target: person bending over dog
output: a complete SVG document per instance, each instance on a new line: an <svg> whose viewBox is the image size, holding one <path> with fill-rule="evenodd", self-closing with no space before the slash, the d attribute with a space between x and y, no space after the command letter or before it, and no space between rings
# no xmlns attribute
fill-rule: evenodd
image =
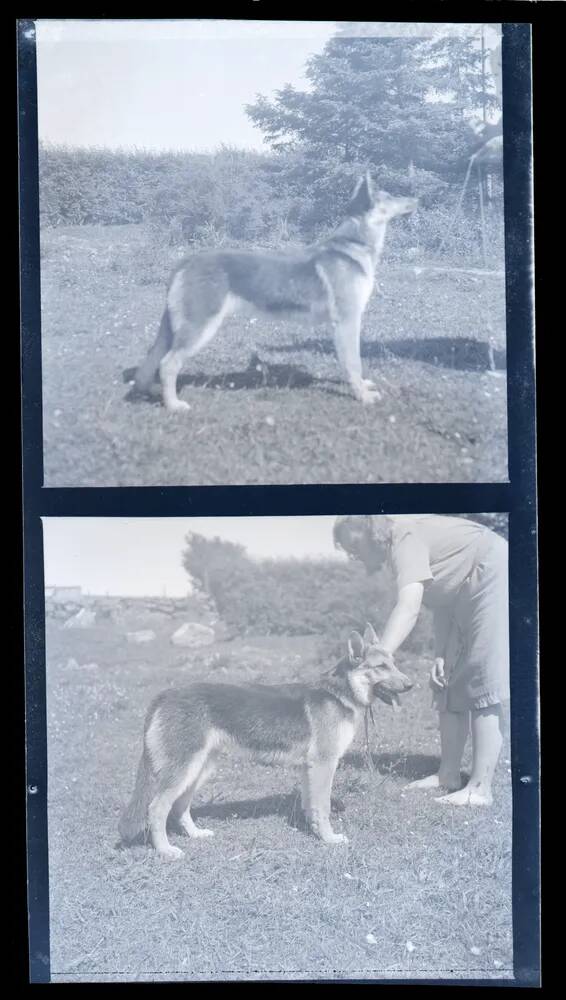
<svg viewBox="0 0 566 1000"><path fill-rule="evenodd" d="M480 524L460 517L421 515L346 516L337 518L334 527L334 545L364 564L369 573L376 571L388 559L396 577L397 601L383 631L381 647L393 655L413 630L423 603L434 611L435 659L430 678L440 722L441 759L439 772L409 784L408 789L440 789L445 792L436 801L454 805L490 805L492 801L492 782L503 740L502 704L509 699L508 566L508 545L506 540ZM465 787L461 787L460 765L471 724L473 762L471 775Z"/></svg>

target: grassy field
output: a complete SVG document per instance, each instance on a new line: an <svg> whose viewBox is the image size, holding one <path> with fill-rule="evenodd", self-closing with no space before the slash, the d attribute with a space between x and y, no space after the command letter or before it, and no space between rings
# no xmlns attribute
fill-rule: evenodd
<svg viewBox="0 0 566 1000"><path fill-rule="evenodd" d="M377 381L383 400L373 407L361 407L341 379L328 332L275 323L258 316L256 322L234 317L180 378L180 396L191 404L190 413L167 415L159 403L127 401L123 372L139 363L153 339L163 307L172 254L153 245L142 226L105 227L83 226L42 230L42 323L45 484L51 486L94 486L501 481L507 478L505 347L503 278L491 274L435 271L433 260L429 271L391 264L380 270L378 291L367 309L363 330L365 371ZM490 323L499 372L489 373L486 345ZM256 351L261 361L261 371L250 360Z"/></svg>
<svg viewBox="0 0 566 1000"><path fill-rule="evenodd" d="M511 803L508 744L504 748L496 780L494 808L484 812L438 806L429 794L404 792L405 781L437 766L438 736L427 684L427 660L400 660L401 667L418 681L398 713L379 703L372 740L375 771L370 771L364 752L363 728L336 773L334 827L349 836L348 846L325 847L301 827L298 816L297 777L293 770L223 758L216 774L197 796L196 822L214 828L215 838L199 841L171 839L186 848L186 858L176 864L159 859L148 846L121 847L117 842L117 819L132 787L146 707L157 690L208 676L220 680L286 680L311 678L327 666L317 637L238 638L192 653L173 647L168 638L181 621L151 619L157 638L145 647L127 644L123 628L114 624L73 631L48 622L49 835L52 981L193 980L432 978L509 978L512 974L511 883ZM148 626L142 617L127 628Z"/></svg>

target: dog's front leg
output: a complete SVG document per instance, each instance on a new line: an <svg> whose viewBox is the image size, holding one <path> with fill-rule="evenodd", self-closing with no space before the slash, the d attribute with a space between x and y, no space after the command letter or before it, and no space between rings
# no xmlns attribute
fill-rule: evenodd
<svg viewBox="0 0 566 1000"><path fill-rule="evenodd" d="M338 834L333 831L330 822L331 796L331 790L338 759L317 758L307 762L303 779L303 795L307 801L307 815L313 831L324 843L332 844L347 843L347 837L342 834Z"/></svg>
<svg viewBox="0 0 566 1000"><path fill-rule="evenodd" d="M341 321L334 326L334 338L339 361L349 381L356 398L366 404L370 404L380 399L380 395L372 381L362 378L362 368L360 351L361 317L355 320Z"/></svg>

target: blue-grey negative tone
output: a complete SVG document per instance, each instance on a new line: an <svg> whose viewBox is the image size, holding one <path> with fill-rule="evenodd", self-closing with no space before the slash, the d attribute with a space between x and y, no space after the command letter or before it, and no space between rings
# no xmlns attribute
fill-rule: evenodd
<svg viewBox="0 0 566 1000"><path fill-rule="evenodd" d="M38 26L39 160L42 256L43 421L46 483L51 486L132 486L419 482L502 482L507 480L506 346L501 35L499 25L397 25L290 22L39 22Z"/></svg>

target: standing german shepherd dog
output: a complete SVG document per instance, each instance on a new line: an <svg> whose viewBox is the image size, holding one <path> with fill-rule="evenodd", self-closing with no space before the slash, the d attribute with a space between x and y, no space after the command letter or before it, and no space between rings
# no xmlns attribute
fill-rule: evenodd
<svg viewBox="0 0 566 1000"><path fill-rule="evenodd" d="M159 854L172 860L183 856L183 851L170 844L165 828L171 811L186 834L192 838L212 836L213 831L197 827L191 816L191 802L195 793L212 772L219 751L236 745L263 761L303 762L301 805L314 833L328 844L346 843L346 837L333 831L330 824L331 789L337 764L351 743L360 714L378 697L389 704L396 702L398 693L411 689L411 681L395 667L392 657L380 648L374 629L369 624L363 637L354 631L349 639L347 655L315 685L296 683L275 685L249 684L196 683L183 689L163 691L152 703L146 715L143 748L132 798L121 819L119 829L123 841L132 841L149 827L153 844Z"/></svg>
<svg viewBox="0 0 566 1000"><path fill-rule="evenodd" d="M182 262L175 271L170 282L165 309L156 341L135 375L134 394L147 394L159 370L165 407L170 411L189 410L189 404L177 397L177 378L186 359L195 356L216 334L225 318L243 307L251 307L276 317L328 324L332 327L338 358L356 397L364 403L372 403L379 395L373 383L361 376L360 337L362 316L374 286L376 272L389 220L397 216L411 213L418 203L412 198L391 196L384 192L373 193L370 175L358 182L345 220L330 237L315 245L291 252L277 252L265 250L217 250L198 253Z"/></svg>

